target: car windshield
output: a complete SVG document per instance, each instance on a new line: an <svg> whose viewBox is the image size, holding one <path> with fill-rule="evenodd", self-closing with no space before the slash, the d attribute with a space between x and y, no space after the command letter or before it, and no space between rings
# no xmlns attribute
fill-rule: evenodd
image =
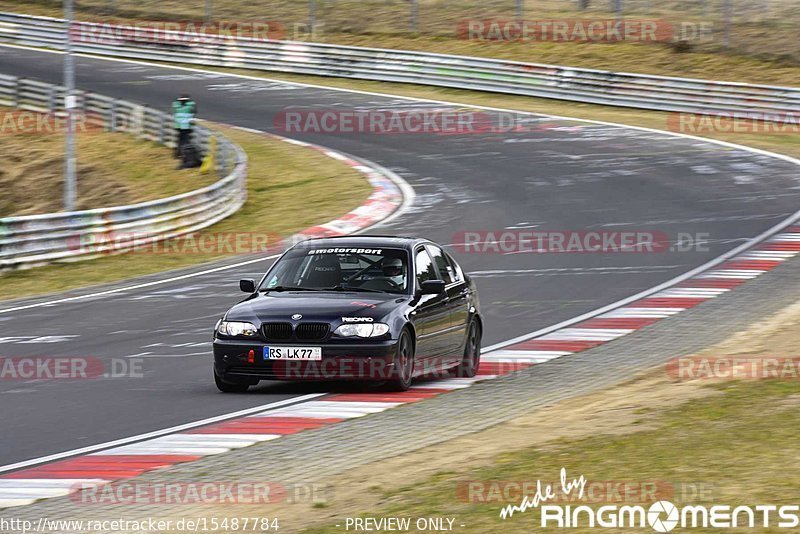
<svg viewBox="0 0 800 534"><path fill-rule="evenodd" d="M309 245L294 248L275 264L260 287L260 291L316 290L335 291L348 291L405 294L408 288L408 256L406 251L401 249L353 248L315 248Z"/></svg>

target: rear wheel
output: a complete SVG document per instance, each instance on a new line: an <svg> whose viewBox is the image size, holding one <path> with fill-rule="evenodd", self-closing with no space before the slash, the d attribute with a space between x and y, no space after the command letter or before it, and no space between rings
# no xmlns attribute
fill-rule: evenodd
<svg viewBox="0 0 800 534"><path fill-rule="evenodd" d="M228 393L242 393L247 391L250 385L246 383L230 382L225 381L218 376L216 372L214 374L215 383L217 387L221 392Z"/></svg>
<svg viewBox="0 0 800 534"><path fill-rule="evenodd" d="M481 328L479 322L474 319L470 322L464 354L461 364L457 368L457 377L470 378L475 376L478 370L480 362L481 344Z"/></svg>
<svg viewBox="0 0 800 534"><path fill-rule="evenodd" d="M411 385L413 379L414 359L414 348L410 336L407 331L403 331L398 342L395 357L394 366L391 377L385 384L386 389L390 391L407 391Z"/></svg>

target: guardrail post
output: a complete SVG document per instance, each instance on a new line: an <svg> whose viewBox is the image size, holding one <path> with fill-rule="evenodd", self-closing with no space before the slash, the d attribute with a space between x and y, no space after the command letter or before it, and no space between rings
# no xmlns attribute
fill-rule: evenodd
<svg viewBox="0 0 800 534"><path fill-rule="evenodd" d="M158 132L157 136L159 144L165 144L166 140L166 123L164 114L158 114Z"/></svg>
<svg viewBox="0 0 800 534"><path fill-rule="evenodd" d="M518 21L522 21L524 17L524 0L516 0L516 18Z"/></svg>
<svg viewBox="0 0 800 534"><path fill-rule="evenodd" d="M11 107L15 108L19 106L19 99L20 85L24 79L16 77L11 96Z"/></svg>
<svg viewBox="0 0 800 534"><path fill-rule="evenodd" d="M220 136L215 134L217 151L216 157L218 164L218 175L221 176L226 175L228 166L227 157L227 145L224 141Z"/></svg>
<svg viewBox="0 0 800 534"><path fill-rule="evenodd" d="M117 110L117 101L113 99L110 103L109 116L108 123L107 127L110 132L116 132Z"/></svg>
<svg viewBox="0 0 800 534"><path fill-rule="evenodd" d="M419 7L419 0L410 0L411 7L410 26L410 31L413 33L417 33L418 29Z"/></svg>
<svg viewBox="0 0 800 534"><path fill-rule="evenodd" d="M56 111L57 107L58 97L58 92L56 87L52 86L49 91L48 102L48 111L52 113Z"/></svg>

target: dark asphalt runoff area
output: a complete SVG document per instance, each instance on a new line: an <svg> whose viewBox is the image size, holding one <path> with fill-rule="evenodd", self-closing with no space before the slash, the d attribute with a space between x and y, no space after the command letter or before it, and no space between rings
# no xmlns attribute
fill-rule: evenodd
<svg viewBox="0 0 800 534"><path fill-rule="evenodd" d="M709 242L700 247L651 253L586 253L540 254L464 253L452 245L448 249L477 280L486 324L485 346L556 324L658 285L703 264L775 225L800 207L797 167L791 163L756 153L659 133L531 116L525 132L505 133L375 135L371 133L294 133L285 135L322 145L378 163L405 179L416 191L416 202L406 213L371 233L423 236L449 246L461 233L515 229L562 232L617 231L657 232L671 237L700 235ZM0 381L1 413L0 466L144 433L314 392L325 392L326 386L264 382L245 396L219 394L212 381L210 344L213 325L226 309L241 298L237 285L239 278L259 278L272 260L126 292L0 315L0 356L90 356L106 360L139 362L143 377L71 381ZM180 92L189 92L198 103L202 119L278 133L274 118L289 110L371 111L440 109L443 105L270 81L81 57L77 58L78 88L165 109ZM60 82L61 55L0 46L0 73Z"/></svg>

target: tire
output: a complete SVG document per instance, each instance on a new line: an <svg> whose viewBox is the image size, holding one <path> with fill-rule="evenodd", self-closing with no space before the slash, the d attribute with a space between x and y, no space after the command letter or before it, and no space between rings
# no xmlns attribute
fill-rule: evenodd
<svg viewBox="0 0 800 534"><path fill-rule="evenodd" d="M215 372L214 375L215 384L219 390L224 393L243 393L247 391L251 384L243 383L236 383L223 381Z"/></svg>
<svg viewBox="0 0 800 534"><path fill-rule="evenodd" d="M464 355L461 363L456 369L456 376L463 378L471 378L476 375L480 365L481 345L481 328L479 322L473 318L468 328L467 339L465 345Z"/></svg>
<svg viewBox="0 0 800 534"><path fill-rule="evenodd" d="M414 357L415 359L414 347L409 334L407 330L404 330L399 339L395 356L395 364L390 379L386 382L384 387L388 391L402 392L408 390L413 380Z"/></svg>

